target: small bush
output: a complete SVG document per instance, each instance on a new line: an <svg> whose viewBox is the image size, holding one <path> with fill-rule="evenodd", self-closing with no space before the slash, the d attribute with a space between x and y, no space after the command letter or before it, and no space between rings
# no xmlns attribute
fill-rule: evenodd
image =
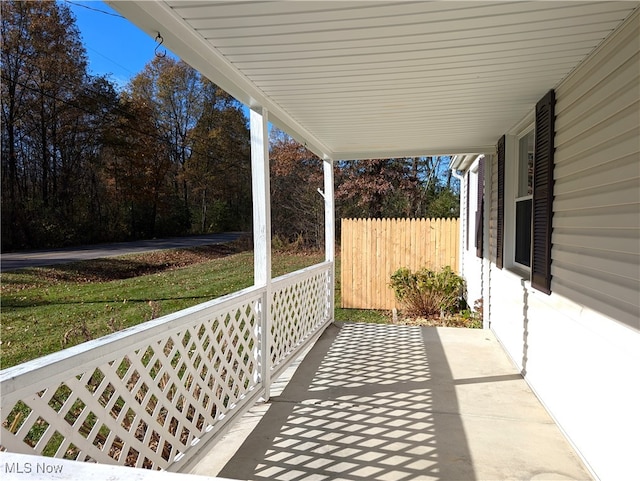
<svg viewBox="0 0 640 481"><path fill-rule="evenodd" d="M476 311L473 311L469 309L463 309L459 314L459 321L462 327L473 328L481 329L483 326L482 315Z"/></svg>
<svg viewBox="0 0 640 481"><path fill-rule="evenodd" d="M456 312L461 306L465 285L464 279L453 272L450 267L446 266L439 273L424 267L413 274L408 268L401 268L392 274L390 286L394 291L396 297L400 302L408 315L430 318L439 317L446 313Z"/></svg>

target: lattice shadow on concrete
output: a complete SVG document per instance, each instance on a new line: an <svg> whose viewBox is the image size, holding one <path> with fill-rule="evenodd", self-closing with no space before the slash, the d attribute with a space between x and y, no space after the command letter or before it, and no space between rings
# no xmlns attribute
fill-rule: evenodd
<svg viewBox="0 0 640 481"><path fill-rule="evenodd" d="M268 480L361 480L476 479L462 424L458 416L454 382L435 329L367 324L348 324L329 328L306 357L282 395L272 399L270 409L253 432L219 475L239 479Z"/></svg>

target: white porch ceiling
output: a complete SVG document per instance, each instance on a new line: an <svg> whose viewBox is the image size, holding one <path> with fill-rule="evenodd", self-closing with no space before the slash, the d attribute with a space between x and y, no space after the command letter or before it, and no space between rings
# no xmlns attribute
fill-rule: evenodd
<svg viewBox="0 0 640 481"><path fill-rule="evenodd" d="M530 111L545 92L559 83L639 6L640 2L526 2L444 1L440 2L322 1L271 2L163 0L155 1L112 1L107 2L154 38L159 31L169 49L251 108L267 108L270 120L324 158L345 159L457 153L479 153L492 151L496 140Z"/></svg>

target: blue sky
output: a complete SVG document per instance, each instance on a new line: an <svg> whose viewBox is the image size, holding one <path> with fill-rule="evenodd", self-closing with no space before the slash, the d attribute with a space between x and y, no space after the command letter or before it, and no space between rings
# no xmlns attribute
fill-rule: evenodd
<svg viewBox="0 0 640 481"><path fill-rule="evenodd" d="M69 6L74 15L86 49L89 62L89 72L94 75L108 75L113 82L122 88L134 76L143 69L146 64L153 59L156 41L127 20L120 17L118 13L101 1L72 0L65 3ZM102 13L97 10L108 13Z"/></svg>
<svg viewBox="0 0 640 481"><path fill-rule="evenodd" d="M124 18L102 1L88 0L57 0L67 4L76 18L76 24L80 31L86 50L89 63L89 73L95 75L107 75L117 87L122 88L154 58L156 46L156 41L129 21ZM249 115L247 107L243 106L245 117ZM161 46L159 50L172 54Z"/></svg>

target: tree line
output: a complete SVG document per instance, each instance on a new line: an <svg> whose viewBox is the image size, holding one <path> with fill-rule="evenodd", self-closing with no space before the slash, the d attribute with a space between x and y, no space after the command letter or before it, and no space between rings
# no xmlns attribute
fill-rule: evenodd
<svg viewBox="0 0 640 481"><path fill-rule="evenodd" d="M1 66L1 153L2 251L234 230L251 230L251 191L250 136L242 105L185 63L169 56L155 58L123 88L117 88L108 77L89 75L86 52L70 9L64 4L53 1L6 1L0 2ZM446 158L426 157L422 158L338 162L335 169L337 217L392 217L457 216L457 188L443 168ZM298 238L308 245L320 245L323 236L322 161L292 139L274 128L271 135L272 231L286 241Z"/></svg>
<svg viewBox="0 0 640 481"><path fill-rule="evenodd" d="M451 176L451 172L448 168L450 157L409 157L335 162L334 174L336 230L339 234L340 218L450 218L459 216L459 182ZM272 232L290 242L301 237L305 245L322 246L324 239L324 199L318 191L323 189L323 177L322 160L286 134L276 129L271 134L270 150L272 193Z"/></svg>

